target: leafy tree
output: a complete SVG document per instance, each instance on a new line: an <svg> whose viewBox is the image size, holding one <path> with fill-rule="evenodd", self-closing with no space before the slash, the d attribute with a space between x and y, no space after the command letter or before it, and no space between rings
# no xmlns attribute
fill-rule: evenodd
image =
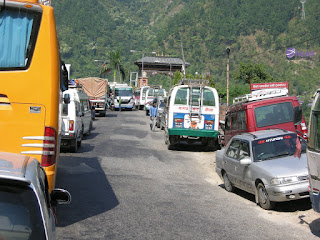
<svg viewBox="0 0 320 240"><path fill-rule="evenodd" d="M273 77L265 71L264 67L262 64L258 64L248 63L246 64L241 62L239 70L234 74L234 79L243 81L244 82L250 84L253 82L257 83L262 82L269 82L273 81Z"/></svg>

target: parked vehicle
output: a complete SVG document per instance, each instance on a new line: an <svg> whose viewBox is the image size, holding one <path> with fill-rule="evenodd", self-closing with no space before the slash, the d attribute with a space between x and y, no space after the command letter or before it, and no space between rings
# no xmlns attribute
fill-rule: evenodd
<svg viewBox="0 0 320 240"><path fill-rule="evenodd" d="M309 125L309 133L307 153L308 161L309 178L310 186L310 196L312 203L313 208L316 212L320 212L320 154L320 98L320 89L318 89L314 97L315 97L311 108L310 118Z"/></svg>
<svg viewBox="0 0 320 240"><path fill-rule="evenodd" d="M114 108L115 110L119 110L119 101L120 97L122 101L121 104L121 108L123 109L127 109L132 110L134 104L133 91L132 87L127 84L116 84L113 89L113 102Z"/></svg>
<svg viewBox="0 0 320 240"><path fill-rule="evenodd" d="M94 108L96 114L97 114L102 117L105 117L106 112L107 108L107 99L109 91L109 87L108 82L106 79L91 77L87 78L83 78L77 79L83 89L90 99L91 107Z"/></svg>
<svg viewBox="0 0 320 240"><path fill-rule="evenodd" d="M146 99L145 106L146 116L149 116L149 110L152 105L154 101L157 101L158 96L163 98L168 96L167 95L165 88L164 90L161 86L152 86L154 87L150 87L146 92Z"/></svg>
<svg viewBox="0 0 320 240"><path fill-rule="evenodd" d="M263 89L265 90L255 91L251 94L250 94L234 99L234 103L228 108L225 119L224 134L224 139L221 144L226 145L232 137L240 133L257 131L272 128L279 128L291 131L296 131L293 119L294 112L300 107L298 100L295 96L288 96L288 89ZM307 129L304 117L303 120L297 128L298 132L300 132L303 137L307 138Z"/></svg>
<svg viewBox="0 0 320 240"><path fill-rule="evenodd" d="M305 198L309 198L308 185L307 157L305 152L306 146L303 142L301 143L295 132L278 129L276 130L266 130L241 134L233 137L224 149L216 152L216 171L223 181L227 191L232 192L236 187L255 195L257 203L264 209L273 209L275 202L281 202Z"/></svg>
<svg viewBox="0 0 320 240"><path fill-rule="evenodd" d="M1 211L0 220L1 218L0 233L1 239L18 239L41 240L52 240L56 239L54 207L58 204L68 204L71 200L71 196L68 191L61 189L53 189L50 195L46 173L37 160L28 156L10 153L0 152L0 205Z"/></svg>
<svg viewBox="0 0 320 240"><path fill-rule="evenodd" d="M70 103L64 106L63 111L63 123L61 141L61 145L65 146L70 148L72 152L77 152L79 146L81 146L81 142L84 135L89 135L92 129L92 115L89 98L83 90L79 88L71 88L63 93L65 94L69 94L70 98Z"/></svg>
<svg viewBox="0 0 320 240"><path fill-rule="evenodd" d="M142 86L144 87L137 88L134 93L135 103L136 108L140 110L144 109L144 108L146 101L146 94L147 90L151 87L147 86Z"/></svg>
<svg viewBox="0 0 320 240"><path fill-rule="evenodd" d="M179 144L182 140L191 143L198 141L212 149L217 149L220 147L218 142L219 108L219 98L216 89L210 87L205 85L206 82L202 80L192 79L186 79L181 82L181 85L176 86L171 90L168 98L165 131L165 142L167 145L168 149L172 149L174 145Z"/></svg>
<svg viewBox="0 0 320 240"><path fill-rule="evenodd" d="M162 97L158 97L157 100L158 117L157 119L156 126L162 130L164 129L164 126L161 126L161 118L165 110L165 104L166 106L165 100L166 99Z"/></svg>
<svg viewBox="0 0 320 240"><path fill-rule="evenodd" d="M67 89L68 85L66 70L59 58L59 51L54 12L52 7L43 5L37 1L7 1L0 1L1 17L0 31L2 34L1 38L0 65L0 109L1 113L0 122L1 127L0 136L0 151L24 154L36 158L44 168L48 176L50 191L54 188L57 165L59 154L59 146L61 130L61 113L63 101L62 92Z"/></svg>

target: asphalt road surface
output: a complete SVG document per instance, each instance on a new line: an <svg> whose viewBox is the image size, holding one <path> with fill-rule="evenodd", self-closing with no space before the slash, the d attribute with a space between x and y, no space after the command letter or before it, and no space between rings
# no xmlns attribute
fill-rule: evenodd
<svg viewBox="0 0 320 240"><path fill-rule="evenodd" d="M205 152L200 146L183 146L177 150L168 151L164 143L164 132L158 129L155 133L150 131L148 118L143 111L132 111L112 112L108 111L105 118L97 117L91 135L84 139L78 153L63 152L59 161L56 187L61 187L69 190L72 195L72 203L68 205L60 205L57 210L58 220L57 235L58 239L217 239L316 239L320 236L319 219L312 218L313 212L307 200L279 204L274 211L265 211L255 204L253 195L238 191L234 193L226 192L221 181L215 173L215 152Z"/></svg>

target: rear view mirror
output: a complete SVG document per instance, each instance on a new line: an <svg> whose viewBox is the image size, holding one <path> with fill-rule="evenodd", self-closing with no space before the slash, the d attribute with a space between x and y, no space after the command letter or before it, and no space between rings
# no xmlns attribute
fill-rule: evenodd
<svg viewBox="0 0 320 240"><path fill-rule="evenodd" d="M67 190L61 189L53 189L51 193L51 197L52 205L55 206L58 204L69 204L71 201L71 195Z"/></svg>
<svg viewBox="0 0 320 240"><path fill-rule="evenodd" d="M251 159L248 157L246 157L242 159L241 158L240 163L242 165L250 165L251 163Z"/></svg>
<svg viewBox="0 0 320 240"><path fill-rule="evenodd" d="M295 126L300 124L302 121L302 107L300 106L296 106L295 108L294 106L293 113L293 121Z"/></svg>
<svg viewBox="0 0 320 240"><path fill-rule="evenodd" d="M68 94L64 94L64 95L63 99L65 104L69 104L70 102L70 95Z"/></svg>

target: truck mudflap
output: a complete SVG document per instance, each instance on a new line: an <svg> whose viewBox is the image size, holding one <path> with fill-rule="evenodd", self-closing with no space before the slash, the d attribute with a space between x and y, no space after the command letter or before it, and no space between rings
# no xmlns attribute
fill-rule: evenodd
<svg viewBox="0 0 320 240"><path fill-rule="evenodd" d="M187 136L192 137L203 137L214 138L218 138L219 132L216 130L210 130L192 129L185 129L173 128L169 128L168 131L169 135Z"/></svg>

